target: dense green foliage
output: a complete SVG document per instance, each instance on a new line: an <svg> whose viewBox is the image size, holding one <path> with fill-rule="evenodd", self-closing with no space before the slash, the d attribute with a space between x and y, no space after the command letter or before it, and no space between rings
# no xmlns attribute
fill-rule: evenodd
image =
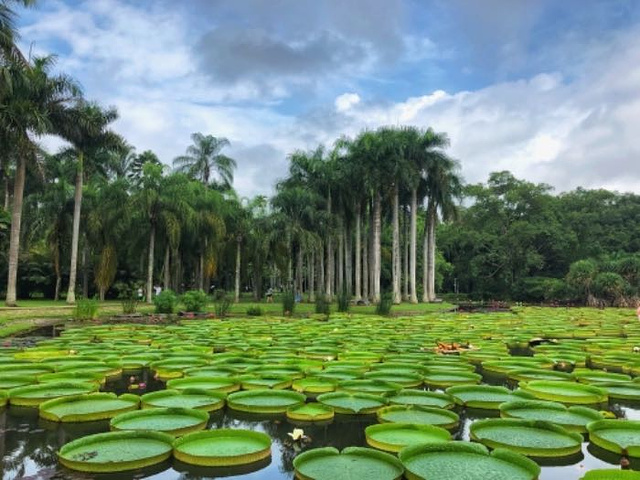
<svg viewBox="0 0 640 480"><path fill-rule="evenodd" d="M154 297L153 302L155 306L155 312L162 314L170 314L175 313L177 307L178 301L178 297L175 292L169 289L164 290Z"/></svg>
<svg viewBox="0 0 640 480"><path fill-rule="evenodd" d="M182 295L181 300L184 305L187 312L203 312L209 301L207 294L201 290L191 290Z"/></svg>

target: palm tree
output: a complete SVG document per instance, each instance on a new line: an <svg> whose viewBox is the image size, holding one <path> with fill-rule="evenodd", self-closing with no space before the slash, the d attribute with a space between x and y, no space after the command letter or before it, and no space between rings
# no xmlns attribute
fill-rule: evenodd
<svg viewBox="0 0 640 480"><path fill-rule="evenodd" d="M3 107L0 111L0 136L3 142L13 146L11 154L16 163L14 182L12 214L6 304L10 306L16 306L16 287L22 211L27 164L37 160L39 151L31 136L37 136L54 131L68 104L80 94L79 88L69 77L62 75L50 76L53 61L52 57L34 58L28 65L8 62L0 64L0 76L4 81L0 83L0 103Z"/></svg>
<svg viewBox="0 0 640 480"><path fill-rule="evenodd" d="M186 173L194 178L199 179L204 185L209 185L213 179L211 174L216 173L219 177L223 187L229 187L233 182L234 171L238 165L235 160L220 153L224 148L230 145L228 139L200 133L195 133L190 136L194 144L187 148L185 155L175 158L173 162L175 167L178 172Z"/></svg>
<svg viewBox="0 0 640 480"><path fill-rule="evenodd" d="M426 192L428 204L425 225L425 232L423 248L423 302L430 302L435 301L435 252L436 246L435 229L438 219L438 211L444 221L453 218L457 215L457 206L455 202L462 195L462 180L458 173L459 169L459 163L442 152L433 150L430 154L426 170Z"/></svg>
<svg viewBox="0 0 640 480"><path fill-rule="evenodd" d="M75 304L75 293L77 270L77 263L83 186L85 174L85 161L98 158L99 150L117 150L123 147L124 143L120 137L108 129L109 124L116 120L118 116L116 109L112 107L105 109L95 103L80 101L72 108L67 111L64 116L64 124L60 126L59 131L60 135L72 144L77 156L77 165L74 200L74 208L69 286L67 296L67 304Z"/></svg>
<svg viewBox="0 0 640 480"><path fill-rule="evenodd" d="M14 5L29 7L35 4L37 0L0 0L0 60L3 64L13 62L17 62L24 65L28 63L16 45L16 40L19 38L15 27L15 19L16 15L12 7Z"/></svg>

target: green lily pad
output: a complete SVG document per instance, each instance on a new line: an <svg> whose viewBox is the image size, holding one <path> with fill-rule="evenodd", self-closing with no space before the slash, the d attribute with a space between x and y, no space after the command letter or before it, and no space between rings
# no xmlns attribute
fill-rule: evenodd
<svg viewBox="0 0 640 480"><path fill-rule="evenodd" d="M451 435L447 430L433 425L422 425L406 423L384 423L368 426L365 430L365 435L368 445L381 450L393 453L397 453L403 448L409 445L425 443L439 443L451 441Z"/></svg>
<svg viewBox="0 0 640 480"><path fill-rule="evenodd" d="M375 371L364 373L365 378L370 379L396 383L401 385L405 388L412 387L417 387L421 386L423 382L422 375L415 373L402 371L382 370Z"/></svg>
<svg viewBox="0 0 640 480"><path fill-rule="evenodd" d="M316 402L308 403L298 406L287 408L286 415L290 420L301 421L309 421L313 422L320 421L325 421L333 419L334 415L334 410L332 407Z"/></svg>
<svg viewBox="0 0 640 480"><path fill-rule="evenodd" d="M606 390L594 386L565 381L533 381L529 382L521 382L519 386L523 390L533 395L538 399L554 401L572 404L597 404L606 402L608 398Z"/></svg>
<svg viewBox="0 0 640 480"><path fill-rule="evenodd" d="M293 462L297 477L304 480L333 480L341 478L353 478L383 480L393 480L400 479L405 469L398 459L389 454L372 449L357 447L349 447L340 452L332 447L326 447L309 450L297 456Z"/></svg>
<svg viewBox="0 0 640 480"><path fill-rule="evenodd" d="M10 404L18 406L37 407L44 401L60 397L84 394L90 393L97 390L98 386L94 384L75 382L53 382L47 383L20 387L9 390L9 400Z"/></svg>
<svg viewBox="0 0 640 480"><path fill-rule="evenodd" d="M124 394L118 397L115 393L91 393L81 395L69 396L58 398L41 403L39 407L39 415L44 419L57 422L83 422L107 419L111 418L121 413L138 409L140 400L138 396L129 394Z"/></svg>
<svg viewBox="0 0 640 480"><path fill-rule="evenodd" d="M259 376L249 375L238 377L241 382L242 389L246 390L257 389L286 389L292 386L292 378L284 375L261 375Z"/></svg>
<svg viewBox="0 0 640 480"><path fill-rule="evenodd" d="M489 419L477 421L470 426L470 434L472 439L492 448L506 448L525 455L540 457L559 457L568 456L580 451L583 438L580 434L571 432L559 426L548 422L507 419Z"/></svg>
<svg viewBox="0 0 640 480"><path fill-rule="evenodd" d="M379 395L364 393L336 392L323 394L318 396L317 401L333 408L336 413L345 414L368 414L375 413L378 409L387 404L386 399Z"/></svg>
<svg viewBox="0 0 640 480"><path fill-rule="evenodd" d="M213 391L218 391L226 393L237 392L240 388L240 383L236 378L230 377L190 377L184 378L172 379L167 382L167 388L176 390L193 389L193 388L197 389Z"/></svg>
<svg viewBox="0 0 640 480"><path fill-rule="evenodd" d="M188 389L178 390L169 389L145 394L141 396L142 408L170 408L177 407L198 409L209 412L221 409L225 404L226 395L222 392L210 391L198 389Z"/></svg>
<svg viewBox="0 0 640 480"><path fill-rule="evenodd" d="M34 375L15 375L7 373L2 373L0 376L0 389L5 389L7 390L19 387L36 384L37 382L37 377Z"/></svg>
<svg viewBox="0 0 640 480"><path fill-rule="evenodd" d="M640 480L640 472L633 471L629 470L611 469L595 469L587 472L580 480Z"/></svg>
<svg viewBox="0 0 640 480"><path fill-rule="evenodd" d="M606 390L607 393L610 399L614 399L634 401L640 401L640 383L636 382L606 382L602 383L598 382L593 385Z"/></svg>
<svg viewBox="0 0 640 480"><path fill-rule="evenodd" d="M227 405L232 409L240 411L256 413L284 413L289 408L301 405L306 401L306 395L297 392L281 390L249 390L230 394L227 398Z"/></svg>
<svg viewBox="0 0 640 480"><path fill-rule="evenodd" d="M208 412L201 410L185 408L152 408L119 414L111 419L110 426L112 430L145 430L160 431L172 435L179 436L204 429L209 418Z"/></svg>
<svg viewBox="0 0 640 480"><path fill-rule="evenodd" d="M268 458L271 454L271 440L269 436L263 433L249 430L218 429L192 433L178 439L174 445L174 457L178 460L187 464L212 467L222 467L249 464Z"/></svg>
<svg viewBox="0 0 640 480"><path fill-rule="evenodd" d="M42 383L59 382L82 382L103 384L105 381L105 375L101 373L83 372L74 372L70 373L66 372L58 372L54 373L43 374L38 376L38 382Z"/></svg>
<svg viewBox="0 0 640 480"><path fill-rule="evenodd" d="M572 374L565 372L558 371L539 368L518 368L520 369L509 370L507 373L507 377L514 380L521 381L544 380L550 381L559 380L573 380Z"/></svg>
<svg viewBox="0 0 640 480"><path fill-rule="evenodd" d="M305 377L307 378L293 380L292 389L299 392L309 394L320 394L335 391L338 382L327 378L315 377Z"/></svg>
<svg viewBox="0 0 640 480"><path fill-rule="evenodd" d="M0 390L0 407L5 407L8 402L8 393L4 391Z"/></svg>
<svg viewBox="0 0 640 480"><path fill-rule="evenodd" d="M627 382L631 381L631 377L629 375L586 369L575 369L572 373L577 380L582 383L594 384L600 382Z"/></svg>
<svg viewBox="0 0 640 480"><path fill-rule="evenodd" d="M447 409L452 409L455 405L455 400L449 395L444 393L419 390L406 389L399 392L395 395L389 397L389 404L412 405L430 407L437 407Z"/></svg>
<svg viewBox="0 0 640 480"><path fill-rule="evenodd" d="M634 457L640 457L640 421L622 420L600 420L588 424L587 429L589 433L589 438L592 443L606 450L619 454Z"/></svg>
<svg viewBox="0 0 640 480"><path fill-rule="evenodd" d="M467 385L478 384L482 381L482 376L473 372L450 370L452 371L438 371L434 370L426 373L424 377L424 383L431 388L447 388L456 385Z"/></svg>
<svg viewBox="0 0 640 480"><path fill-rule="evenodd" d="M345 381L338 383L337 390L360 393L367 393L385 395L396 393L403 389L403 384L381 380L362 379L360 380L355 380Z"/></svg>
<svg viewBox="0 0 640 480"><path fill-rule="evenodd" d="M459 423L459 417L455 412L441 408L425 407L414 405L393 405L381 408L377 413L378 421L382 423L392 422L397 423L408 423L422 425L433 425L448 429L456 428Z"/></svg>
<svg viewBox="0 0 640 480"><path fill-rule="evenodd" d="M97 434L82 437L63 446L58 454L60 462L66 467L78 471L100 473L117 472L147 467L164 461L171 457L173 437L164 433L147 431L128 431L126 432L113 432Z"/></svg>
<svg viewBox="0 0 640 480"><path fill-rule="evenodd" d="M399 453L399 458L406 469L406 478L410 480L429 480L433 479L444 480L488 480L532 480L537 479L541 471L539 466L531 460L519 454L503 449L497 449L490 453L483 445L464 442L447 442L449 443L415 445L407 447Z"/></svg>
<svg viewBox="0 0 640 480"><path fill-rule="evenodd" d="M586 426L590 422L603 419L602 415L596 410L589 408L577 406L568 407L560 403L544 401L540 401L525 400L505 403L500 406L500 413L503 418L516 418L525 420L540 421L547 421L562 426L568 430L580 433L584 433L587 431Z"/></svg>
<svg viewBox="0 0 640 480"><path fill-rule="evenodd" d="M447 388L446 393L452 396L457 404L467 407L472 408L492 410L497 410L502 403L514 400L520 398L533 398L532 394L514 392L504 387L487 385L463 385Z"/></svg>

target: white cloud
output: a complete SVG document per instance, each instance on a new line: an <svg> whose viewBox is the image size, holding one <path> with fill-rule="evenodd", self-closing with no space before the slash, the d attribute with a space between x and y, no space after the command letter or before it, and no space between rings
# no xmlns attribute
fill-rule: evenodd
<svg viewBox="0 0 640 480"><path fill-rule="evenodd" d="M360 96L356 93L345 93L335 98L335 107L338 112L345 112L349 110L360 102Z"/></svg>

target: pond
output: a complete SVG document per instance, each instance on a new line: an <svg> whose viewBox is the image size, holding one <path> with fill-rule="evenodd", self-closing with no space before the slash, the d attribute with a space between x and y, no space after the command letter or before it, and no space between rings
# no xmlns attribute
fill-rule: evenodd
<svg viewBox="0 0 640 480"><path fill-rule="evenodd" d="M609 314L606 331L602 335L603 317L581 312L544 312L534 310L516 314L495 314L480 316L444 313L417 318L387 319L373 317L339 318L331 321L266 319L193 322L172 326L106 326L71 329L58 338L36 342L25 349L6 349L0 357L0 368L21 351L43 352L28 357L32 363L63 363L61 352L78 359L83 356L94 361L102 350L105 362L132 357L143 358L141 352L151 352L153 360L186 359L190 354L205 361L193 363L200 368L215 366L235 366L234 375L266 375L281 367L295 365L298 357L305 366L305 375L314 376L335 362L340 372L359 372L354 378L363 378L372 365L385 363L408 364L410 358L423 358L413 362L426 371L450 371L434 345L445 341L473 347L473 354L453 355L482 375L482 384L502 385L514 390L518 382L492 369L486 372L474 356L485 349L485 363L526 358L552 359L553 367L540 367L550 371L560 363L572 362L581 366L579 351L601 359L625 351L632 352L637 325L625 323L624 313ZM293 459L302 451L327 446L341 449L351 446L366 446L365 427L378 423L375 415L336 415L333 421L302 426L308 442L293 442L288 434L296 427L283 415L242 413L227 407L211 413L207 429L231 428L264 431L273 441L270 459L243 467L210 468L191 466L170 460L145 469L115 474L90 474L74 472L58 464L57 452L65 444L77 438L109 431L109 420L80 423L57 423L39 418L38 409L10 405L0 409L0 451L4 479L129 479L137 478L170 479L236 478L249 479L294 479ZM557 459L535 459L542 466L540 480L579 480L589 469L620 468L621 456L592 445L585 434L580 453ZM501 417L498 410L480 410L455 406L461 422L452 432L453 439L470 441L470 425L481 419ZM606 405L591 405L594 410L608 410L621 419L640 420L640 405L611 399ZM135 373L135 382L145 383L144 393L165 389L165 381L157 378L157 368L147 366ZM111 376L101 389L119 394L126 392L132 380L130 372ZM524 338L553 337L554 343L531 349L522 344ZM183 365L175 367L179 378L191 367ZM631 458L630 469L640 469L640 460ZM542 318L552 313L557 317L544 325ZM443 390L422 385L414 390ZM583 335L576 339L576 328Z"/></svg>

